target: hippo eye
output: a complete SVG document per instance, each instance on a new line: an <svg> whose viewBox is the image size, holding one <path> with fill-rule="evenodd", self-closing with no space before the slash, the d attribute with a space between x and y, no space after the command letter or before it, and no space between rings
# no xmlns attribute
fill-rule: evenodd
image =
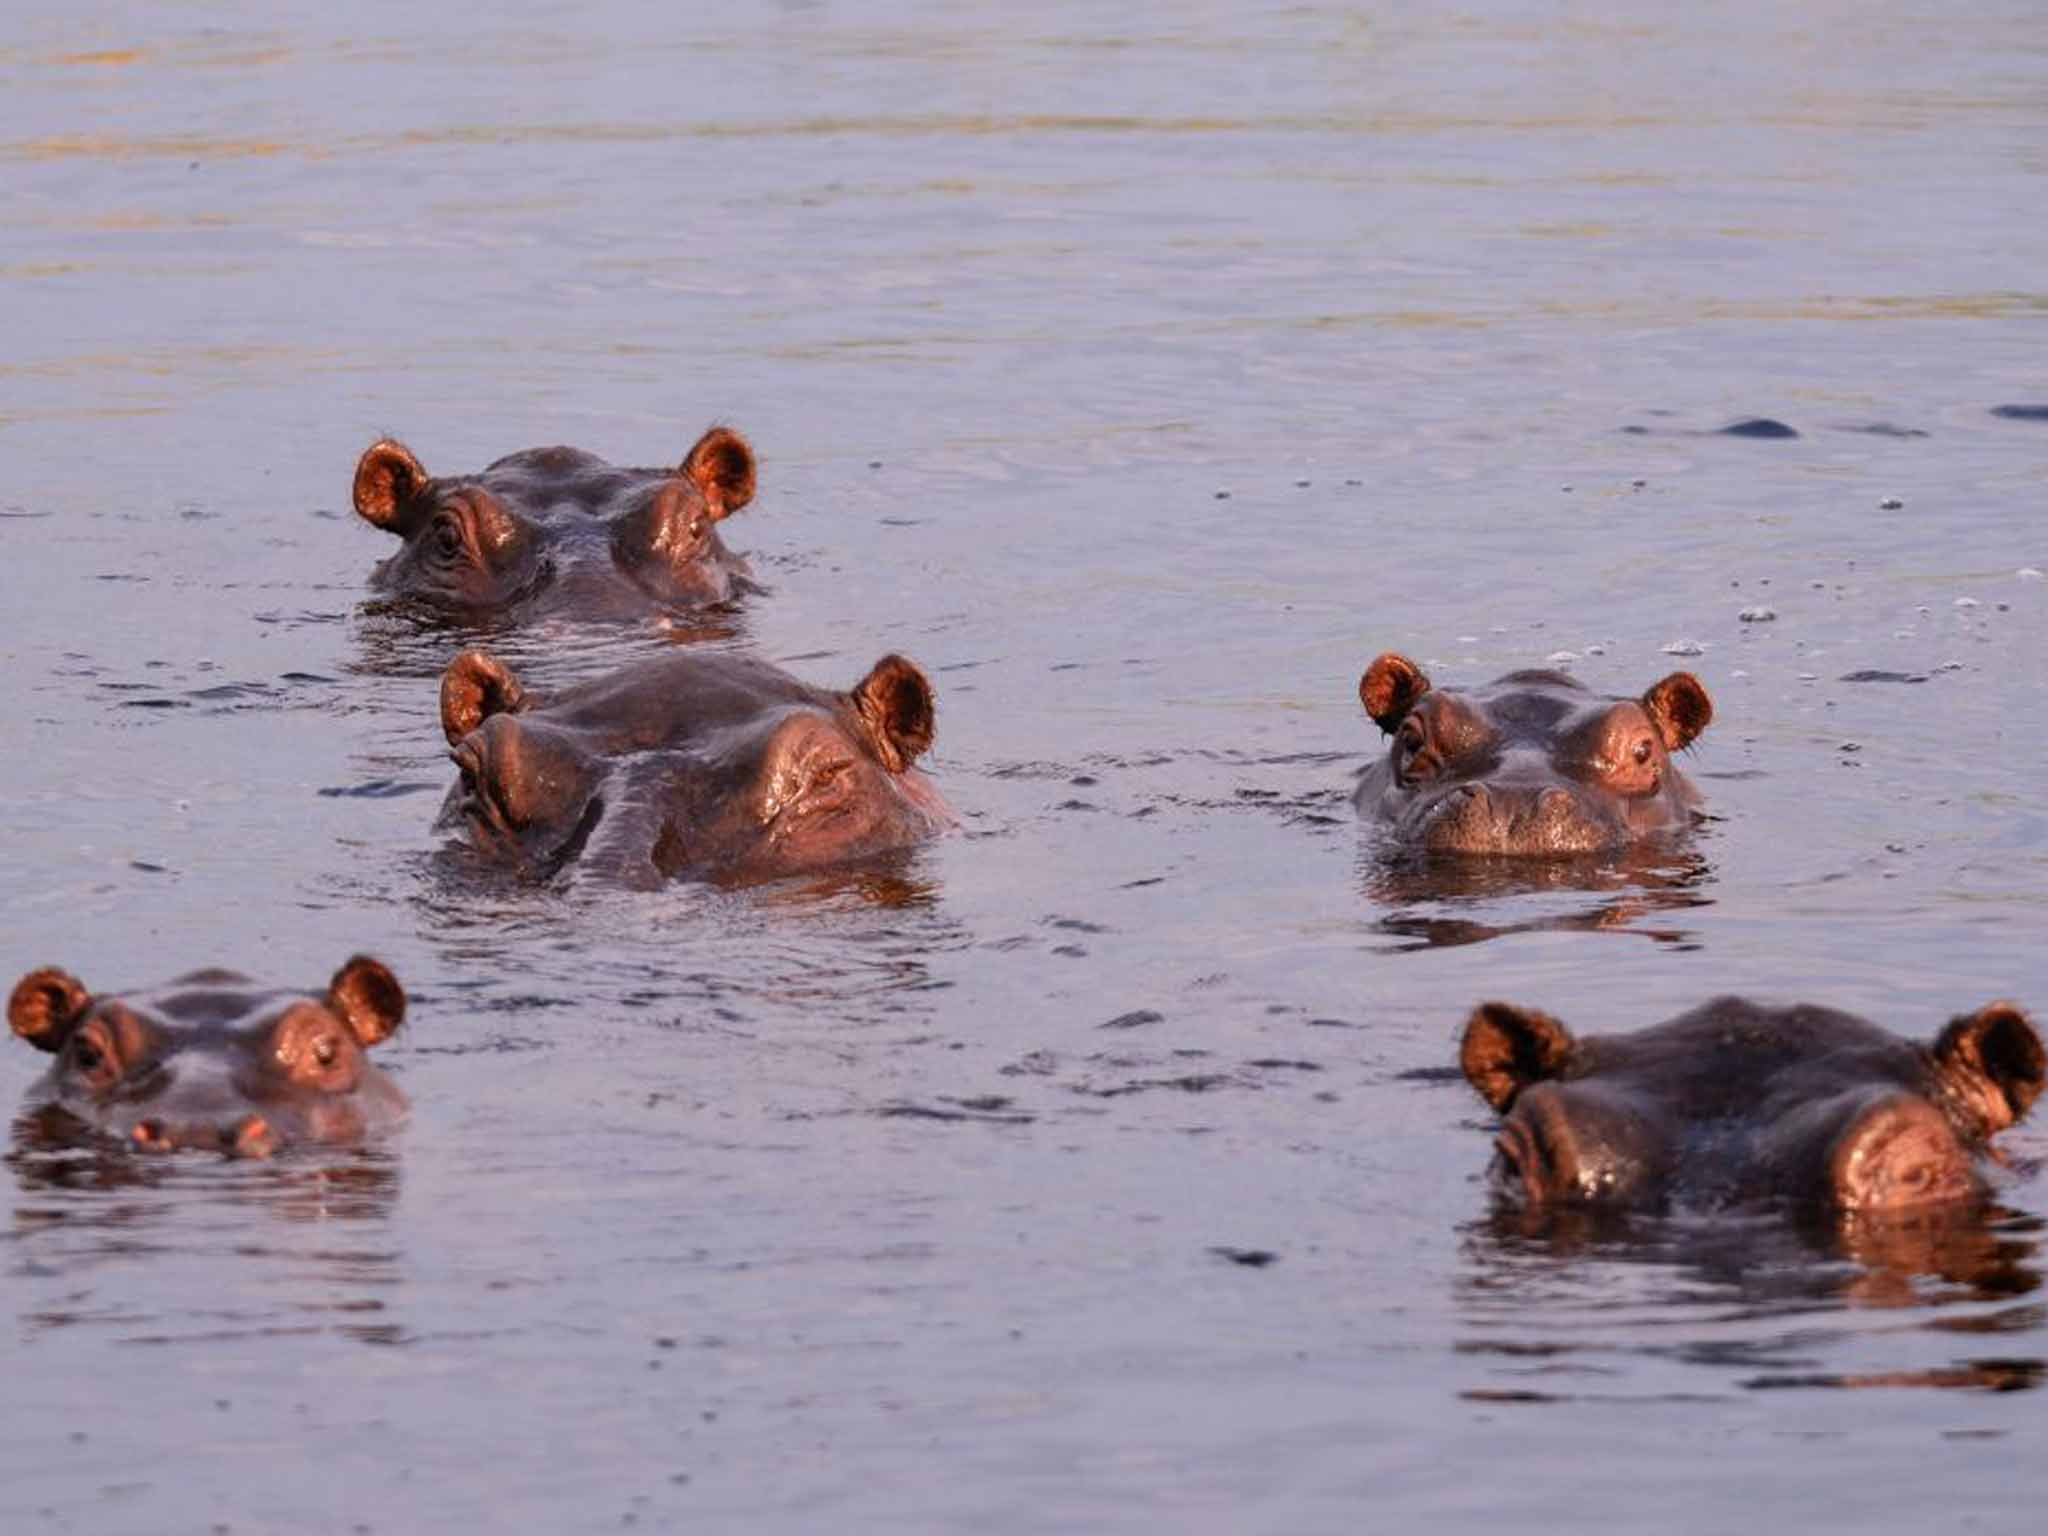
<svg viewBox="0 0 2048 1536"><path fill-rule="evenodd" d="M1651 760L1653 753L1652 744L1648 738L1644 738L1637 743L1632 752L1633 761L1639 766L1647 765Z"/></svg>
<svg viewBox="0 0 2048 1536"><path fill-rule="evenodd" d="M452 518L438 519L433 530L437 549L442 555L453 558L461 549L463 541L460 528Z"/></svg>
<svg viewBox="0 0 2048 1536"><path fill-rule="evenodd" d="M74 1044L72 1053L74 1066L80 1071L89 1074L95 1072L105 1061L104 1053L89 1040L81 1039Z"/></svg>
<svg viewBox="0 0 2048 1536"><path fill-rule="evenodd" d="M316 1062L322 1066L329 1066L333 1064L339 1053L338 1043L333 1036L322 1036L315 1041L312 1047L312 1054Z"/></svg>

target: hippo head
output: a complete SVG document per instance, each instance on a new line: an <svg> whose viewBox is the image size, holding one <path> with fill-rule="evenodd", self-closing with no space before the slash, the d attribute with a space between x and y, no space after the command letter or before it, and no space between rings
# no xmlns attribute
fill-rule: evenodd
<svg viewBox="0 0 2048 1536"><path fill-rule="evenodd" d="M435 479L404 445L386 438L366 449L356 470L352 500L359 517L403 540L402 548L379 566L373 581L393 594L466 613L495 613L553 591L565 609L601 616L651 606L721 602L746 584L747 565L721 543L716 525L751 501L755 482L754 455L740 434L721 427L706 432L676 469L626 469L566 446L530 450L498 460L480 474Z"/></svg>
<svg viewBox="0 0 2048 1536"><path fill-rule="evenodd" d="M1697 738L1711 720L1712 706L1704 687L1690 672L1673 672L1638 698L1596 696L1566 674L1545 670L1513 671L1479 690L1437 691L1414 661L1391 651L1376 658L1358 688L1368 717L1392 738L1386 758L1363 771L1356 798L1360 810L1387 823L1398 841L1434 852L1505 855L1579 855L1622 848L1651 833L1688 824L1698 796L1676 767L1671 755Z"/></svg>
<svg viewBox="0 0 2048 1536"><path fill-rule="evenodd" d="M405 995L390 971L374 959L358 955L336 972L325 992L310 995L255 988L234 971L195 971L155 991L96 996L66 971L49 967L24 975L11 994L8 1012L12 1032L55 1058L32 1096L97 1133L147 1152L198 1149L240 1157L266 1157L288 1145L348 1143L398 1120L406 1109L404 1095L364 1054L396 1031L405 1011Z"/></svg>
<svg viewBox="0 0 2048 1536"><path fill-rule="evenodd" d="M1460 1060L1470 1084L1503 1116L1494 1168L1503 1190L1532 1205L1657 1206L1672 1201L1716 1207L1775 1199L1856 1212L1885 1211L1980 1194L1975 1162L1994 1134L2022 1119L2042 1091L2045 1061L2042 1041L2027 1018L2010 1003L1994 1003L1955 1019L1927 1046L1913 1044L1852 1015L1810 1006L1771 1008L1728 996L1636 1034L1577 1037L1548 1014L1503 1003L1484 1003L1469 1017Z"/></svg>
<svg viewBox="0 0 2048 1536"><path fill-rule="evenodd" d="M663 878L684 873L758 880L849 860L913 843L945 823L944 803L913 765L932 742L935 701L925 675L901 656L885 656L845 694L814 688L769 665L738 657L672 652L545 700L536 699L501 662L481 651L468 651L451 663L441 683L442 721L460 777L444 811L444 822L460 825L479 850L544 875L585 851L631 878Z"/></svg>

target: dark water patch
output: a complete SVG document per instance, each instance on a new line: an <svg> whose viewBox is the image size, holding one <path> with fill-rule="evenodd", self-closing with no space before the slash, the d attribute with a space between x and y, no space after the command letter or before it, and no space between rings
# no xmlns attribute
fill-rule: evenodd
<svg viewBox="0 0 2048 1536"><path fill-rule="evenodd" d="M1208 1248L1209 1253L1234 1265L1250 1268L1267 1268L1278 1262L1279 1255L1273 1251L1224 1245L1213 1245Z"/></svg>
<svg viewBox="0 0 2048 1536"><path fill-rule="evenodd" d="M1154 1010L1140 1009L1121 1014L1106 1021L1096 1027L1103 1030L1128 1030L1164 1022L1165 1015Z"/></svg>
<svg viewBox="0 0 2048 1536"><path fill-rule="evenodd" d="M1266 1071L1292 1071L1306 1073L1318 1073L1325 1070L1321 1064L1303 1059L1275 1058L1257 1058L1246 1061L1245 1067Z"/></svg>
<svg viewBox="0 0 2048 1536"><path fill-rule="evenodd" d="M1389 1081L1422 1083L1434 1086L1463 1085L1468 1082L1462 1068L1454 1066L1439 1066L1408 1069L1390 1074Z"/></svg>
<svg viewBox="0 0 2048 1536"><path fill-rule="evenodd" d="M140 872L158 874L171 872L166 866L142 860L130 860L129 867Z"/></svg>
<svg viewBox="0 0 2048 1536"><path fill-rule="evenodd" d="M1853 424L1837 424L1834 429L1842 432L1897 439L1915 439L1926 438L1931 435L1928 431L1880 421L1871 423Z"/></svg>
<svg viewBox="0 0 2048 1536"><path fill-rule="evenodd" d="M2008 420L2031 422L2048 422L2048 404L2007 404L1992 408L1990 414L1995 417Z"/></svg>
<svg viewBox="0 0 2048 1536"><path fill-rule="evenodd" d="M878 1107L870 1113L879 1118L925 1120L947 1123L1033 1124L1039 1118L1033 1113L1012 1108L1010 1100L997 1096L969 1100L941 1100L936 1104L899 1101Z"/></svg>
<svg viewBox="0 0 2048 1536"><path fill-rule="evenodd" d="M1793 439L1800 436L1797 430L1781 421L1766 417L1752 417L1738 420L1718 429L1715 435L1758 440L1780 440Z"/></svg>
<svg viewBox="0 0 2048 1536"><path fill-rule="evenodd" d="M1838 681L1857 684L1876 683L1919 684L1929 680L1929 673L1908 673L1878 669L1863 669L1839 676Z"/></svg>
<svg viewBox="0 0 2048 1536"><path fill-rule="evenodd" d="M477 1041L440 1045L415 1043L410 1048L411 1054L425 1056L515 1055L552 1049L561 1042L551 1039L494 1034Z"/></svg>
<svg viewBox="0 0 2048 1536"><path fill-rule="evenodd" d="M319 787L316 791L317 795L324 798L392 799L420 793L441 793L445 786L435 782L376 779L359 785Z"/></svg>

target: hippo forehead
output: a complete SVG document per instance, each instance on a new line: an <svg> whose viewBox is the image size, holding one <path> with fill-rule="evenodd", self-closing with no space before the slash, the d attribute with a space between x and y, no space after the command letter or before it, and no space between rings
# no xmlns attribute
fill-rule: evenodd
<svg viewBox="0 0 2048 1536"><path fill-rule="evenodd" d="M1484 687L1467 691L1452 690L1425 696L1420 706L1465 718L1470 735L1495 735L1518 741L1550 741L1574 735L1604 720L1617 704L1630 702L1621 698L1596 695L1562 673L1534 669L1509 674Z"/></svg>
<svg viewBox="0 0 2048 1536"><path fill-rule="evenodd" d="M524 516L544 521L552 514L569 516L569 526L592 518L637 510L667 487L690 493L690 485L671 470L617 467L577 448L550 448L523 451L497 461L480 474L437 482L443 495L469 487L481 489Z"/></svg>
<svg viewBox="0 0 2048 1536"><path fill-rule="evenodd" d="M179 1050L225 1047L261 1034L296 1007L322 1008L320 1000L296 991L257 988L232 971L203 971L189 974L154 990L110 996L95 1004L93 1014L116 1024L141 1027L159 1049L172 1048Z"/></svg>

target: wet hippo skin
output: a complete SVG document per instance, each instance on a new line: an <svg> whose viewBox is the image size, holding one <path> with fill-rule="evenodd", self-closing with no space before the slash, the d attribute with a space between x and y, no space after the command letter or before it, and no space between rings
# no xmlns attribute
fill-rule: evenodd
<svg viewBox="0 0 2048 1536"><path fill-rule="evenodd" d="M1598 696L1564 673L1542 670L1514 671L1483 687L1462 691L1436 690L1416 662L1392 651L1377 657L1360 680L1360 696L1369 717L1391 737L1386 757L1363 770L1354 799L1361 813L1386 824L1397 841L1434 852L1532 856L1580 855L1625 847L1649 835L1690 825L1699 796L1678 770L1671 755L1696 739L1713 717L1708 693L1693 674L1674 671L1638 698Z"/></svg>
<svg viewBox="0 0 2048 1536"><path fill-rule="evenodd" d="M924 674L902 656L885 656L848 692L816 688L767 663L736 656L676 652L649 659L544 700L529 692L502 662L473 649L450 663L440 687L443 728L461 776L443 808L442 825L459 827L482 853L544 878L571 860L627 884L646 885L679 875L745 879L769 878L853 860L917 842L951 820L943 800L914 764L932 742L935 718L933 694Z"/></svg>
<svg viewBox="0 0 2048 1536"><path fill-rule="evenodd" d="M29 1109L57 1109L80 1129L150 1152L191 1149L262 1158L292 1144L346 1144L398 1123L407 1109L404 1094L364 1053L391 1036L403 1019L406 1001L400 984L380 962L357 955L336 972L324 993L302 993L262 988L233 970L194 971L156 989L100 996L64 970L46 967L23 976L11 993L7 1016L14 1034L55 1057L46 1073L30 1091Z"/></svg>
<svg viewBox="0 0 2048 1536"><path fill-rule="evenodd" d="M2043 1088L2043 1042L2026 1016L2010 1003L1993 1003L1951 1021L1929 1045L1914 1044L1851 1014L1812 1005L1769 1007L1731 995L1634 1034L1575 1037L1561 1022L1538 1011L1495 1001L1476 1008L1464 1030L1460 1063L1469 1082L1503 1116L1493 1173L1505 1191L1532 1204L1656 1207L1672 1202L1709 1209L1774 1200L1852 1211L1880 1211L1975 1197L1983 1192L1976 1164L1995 1134L2023 1119Z"/></svg>
<svg viewBox="0 0 2048 1536"><path fill-rule="evenodd" d="M498 460L478 474L433 478L402 443L382 439L363 453L356 470L352 498L359 517L403 540L400 550L377 566L372 583L382 591L464 613L495 613L537 605L593 618L720 602L751 588L749 566L719 538L718 524L751 502L755 484L755 457L739 433L718 426L704 433L676 469L621 468L569 446L531 449Z"/></svg>

